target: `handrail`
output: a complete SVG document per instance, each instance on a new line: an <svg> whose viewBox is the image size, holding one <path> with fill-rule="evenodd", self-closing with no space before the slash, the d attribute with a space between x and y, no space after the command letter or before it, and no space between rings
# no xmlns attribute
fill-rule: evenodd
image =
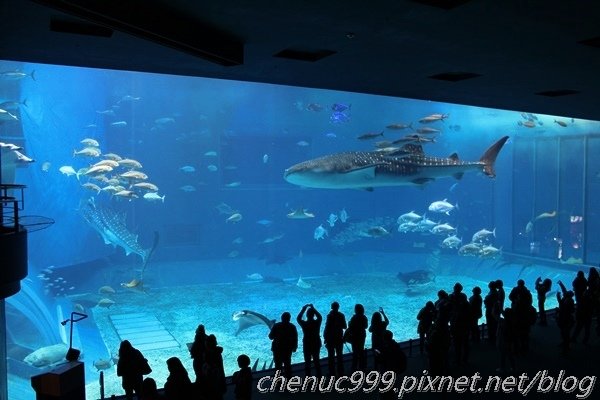
<svg viewBox="0 0 600 400"><path fill-rule="evenodd" d="M16 233L20 231L19 218L19 211L24 209L24 193L25 185L17 184L0 184L0 203L2 210L2 217L0 220L0 232L4 233L8 232L12 233ZM9 191L17 191L21 193L18 197L9 194Z"/></svg>

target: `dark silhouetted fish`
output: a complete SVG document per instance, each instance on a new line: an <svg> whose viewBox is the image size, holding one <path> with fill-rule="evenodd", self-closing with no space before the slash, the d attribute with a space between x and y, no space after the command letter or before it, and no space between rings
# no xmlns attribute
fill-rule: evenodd
<svg viewBox="0 0 600 400"><path fill-rule="evenodd" d="M397 277L406 284L410 286L413 285L421 285L430 283L435 281L435 275L431 271L425 270L416 270L411 272L403 273L398 273Z"/></svg>
<svg viewBox="0 0 600 400"><path fill-rule="evenodd" d="M284 179L291 183L305 187L338 189L355 188L369 189L375 187L409 185L422 185L439 178L452 176L460 180L464 173L470 171L481 171L491 178L495 177L494 164L498 154L508 139L506 135L488 148L478 161L461 161L456 153L446 158L433 157L425 155L420 145L412 144L407 144L397 151L389 152L348 152L329 155L299 163L285 170Z"/></svg>

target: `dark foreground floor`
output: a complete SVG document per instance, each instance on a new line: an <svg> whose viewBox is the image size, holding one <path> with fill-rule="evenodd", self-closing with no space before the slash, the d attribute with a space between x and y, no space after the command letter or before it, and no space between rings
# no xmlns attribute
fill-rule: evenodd
<svg viewBox="0 0 600 400"><path fill-rule="evenodd" d="M516 364L516 371L511 373L516 378L512 385L509 377L505 384L507 388L513 388L513 393L486 391L474 394L469 391L460 394L453 391L419 393L415 391L404 395L403 399L463 399L467 397L482 399L494 398L567 399L600 398L600 384L595 382L600 371L600 340L593 327L589 344L585 345L580 342L573 344L569 354L561 355L559 332L553 319L549 317L549 327L535 326L532 331L529 355L517 357ZM490 375L499 375L496 371L501 362L496 347L486 342L471 344L471 353L468 365L458 366L453 365L453 349L450 350L451 367L450 372L453 377L466 376L471 377L477 372L481 378L475 387L484 389ZM262 394L255 389L252 399L265 399L295 398L310 399L315 398L324 399L353 397L359 399L373 399L382 396L376 393L367 393L360 391L353 394L345 393L274 393ZM427 360L425 355L420 355L417 346L409 357L407 371L397 378L396 387L401 387L403 379L413 376L418 379L423 376L423 370L427 369ZM517 390L520 377L524 372L530 380L522 381L521 385L523 389L537 373L539 378L526 396ZM234 399L233 387L229 386L225 399ZM272 375L273 371L255 373L256 380L265 375ZM300 376L303 367L299 364L295 370ZM561 380L557 387L557 379L561 376ZM463 387L469 388L471 381ZM538 389L544 389L546 393L539 392ZM398 398L396 394L387 398ZM347 383L346 388L353 386ZM507 373L502 378L507 379ZM593 386L599 386L595 391ZM548 372L542 376L544 370ZM565 390L572 390L569 394Z"/></svg>

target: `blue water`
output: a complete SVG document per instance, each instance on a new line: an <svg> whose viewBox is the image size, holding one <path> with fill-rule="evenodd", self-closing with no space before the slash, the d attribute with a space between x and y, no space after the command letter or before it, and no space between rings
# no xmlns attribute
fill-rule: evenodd
<svg viewBox="0 0 600 400"><path fill-rule="evenodd" d="M90 365L115 353L119 340L108 318L141 309L156 316L181 344L179 348L148 353L160 385L165 371L163 360L174 354L186 358L185 343L191 341L196 324L205 323L225 348L227 372L233 371L237 354L263 338L265 327L250 328L247 337L234 338L235 324L230 315L239 309L254 309L276 318L287 309L295 315L304 302L313 302L325 314L332 300L341 301L348 317L355 302L364 302L369 315L381 305L389 309L396 338L407 339L415 335L415 314L441 287L449 291L456 280L464 282L466 290L501 276L509 288L521 276L531 288L537 275L569 278L572 271L600 261L598 238L589 233L600 221L600 215L587 210L600 189L600 160L591 156L600 146L600 122L535 114L345 92L120 71L2 62L0 70L35 71L35 80L0 81L0 100L27 101L13 111L19 120L0 123L0 141L18 143L36 162L13 169L3 151L2 182L27 184L25 214L53 218L55 225L29 235L28 298L22 292L7 302L11 388L16 392L31 375L41 371L23 363L24 354L63 340L59 321L79 304L91 318L76 324L75 344L83 350L90 390L96 390L97 371ZM462 160L477 161L488 147L505 134L511 137L496 161L496 180L470 171L460 180L445 177L420 187L387 187L372 191L303 189L285 182L282 172L295 163L332 153L353 150L371 151L376 140L394 140L413 131L385 129L387 125L399 123L441 129L434 144L423 145L427 155L447 157L456 151ZM82 188L91 179L61 174L59 167L85 168L103 158L72 156L86 137L98 140L101 152L138 160L164 201L151 202L140 197L130 200ZM440 248L444 236L412 232L398 233L397 217L411 211L452 225L464 245L481 229L496 230L486 243L501 251L495 258L459 257L456 249ZM99 234L86 223L79 210L92 197L96 206L124 214L126 227L143 248L151 248L156 231L160 240L145 270L140 256L106 245ZM432 285L408 291L395 274L417 269L432 269L438 277ZM458 207L447 215L427 211L430 203L445 199ZM383 226L390 235L366 237L360 233L372 226ZM232 213L221 213L216 206L225 204L243 216L239 222L227 222ZM425 125L417 121L433 113L448 114L446 120ZM316 217L297 221L286 216L301 207ZM253 359L269 360L268 340L264 339ZM272 285L247 278L251 273L284 280ZM104 371L115 393L120 391L114 368ZM384 131L384 137L358 141L359 134ZM338 216L346 209L349 221L326 222L331 213ZM121 285L143 277L143 288L126 288ZM314 232L321 225L328 231L323 240L315 240ZM96 305L104 297L116 302L108 309ZM116 294L97 293L102 286L111 286ZM302 276L311 288L295 285ZM533 259L508 258L513 252ZM217 304L206 300L217 295ZM190 303L190 292L198 296Z"/></svg>

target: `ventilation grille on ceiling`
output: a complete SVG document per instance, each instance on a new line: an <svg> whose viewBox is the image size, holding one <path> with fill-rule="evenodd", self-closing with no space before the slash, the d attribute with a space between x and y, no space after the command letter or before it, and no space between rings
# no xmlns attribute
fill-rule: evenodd
<svg viewBox="0 0 600 400"><path fill-rule="evenodd" d="M482 75L480 74L469 72L445 72L447 73L442 73L429 76L429 78L439 80L447 81L452 82L456 82L468 79L479 77Z"/></svg>
<svg viewBox="0 0 600 400"><path fill-rule="evenodd" d="M114 31L112 29L99 25L81 21L77 21L54 18L52 18L50 22L50 30L54 32L66 33L83 35L101 37L111 37Z"/></svg>
<svg viewBox="0 0 600 400"><path fill-rule="evenodd" d="M589 46L593 47L600 48L600 36L596 36L598 37L595 37L579 41L578 43Z"/></svg>
<svg viewBox="0 0 600 400"><path fill-rule="evenodd" d="M471 1L472 0L411 0L414 2L423 4L439 8L446 10L450 10L460 6Z"/></svg>
<svg viewBox="0 0 600 400"><path fill-rule="evenodd" d="M274 57L284 58L311 62L315 62L332 55L336 53L335 51L323 49L313 50L308 49L292 48L287 48L275 54L274 53Z"/></svg>
<svg viewBox="0 0 600 400"><path fill-rule="evenodd" d="M557 97L576 94L580 93L580 92L576 90L564 89L559 89L555 90L550 90L538 92L534 93L537 95L549 97Z"/></svg>

